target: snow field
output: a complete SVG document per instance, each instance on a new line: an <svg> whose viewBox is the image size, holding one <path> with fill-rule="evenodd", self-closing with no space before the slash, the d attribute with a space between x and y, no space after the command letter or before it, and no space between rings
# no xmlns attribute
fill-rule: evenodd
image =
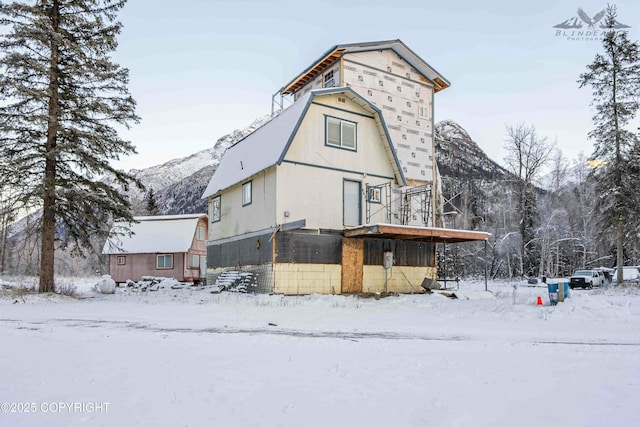
<svg viewBox="0 0 640 427"><path fill-rule="evenodd" d="M439 294L389 297L378 300L345 296L317 295L293 297L223 293L215 295L202 291L162 289L156 292L133 292L119 288L114 296L97 294L77 280L76 285L86 299L29 294L20 299L6 292L0 300L2 345L0 352L0 402L91 402L109 402L108 411L0 413L0 424L16 426L120 425L137 426L214 425L247 426L395 425L400 426L565 426L640 425L640 382L640 292L636 286L572 291L570 298L556 306L535 306L538 294L548 304L546 288L518 285L514 306L512 283L488 283L494 299L451 299ZM485 288L482 282L462 282L459 288L472 298Z"/></svg>

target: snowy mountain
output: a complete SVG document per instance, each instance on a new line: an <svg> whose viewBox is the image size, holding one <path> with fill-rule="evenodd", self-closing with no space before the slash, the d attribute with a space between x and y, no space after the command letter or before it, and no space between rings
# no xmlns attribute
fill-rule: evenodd
<svg viewBox="0 0 640 427"><path fill-rule="evenodd" d="M270 120L270 114L257 119L247 127L241 130L236 130L218 139L211 148L198 152L186 157L172 160L160 165L138 170L134 169L129 171L142 182L147 189L153 188L156 200L162 214L174 214L206 212L206 202L200 199L205 188L224 154L229 147L245 137ZM145 214L145 193L133 187L129 192L131 202L136 214Z"/></svg>

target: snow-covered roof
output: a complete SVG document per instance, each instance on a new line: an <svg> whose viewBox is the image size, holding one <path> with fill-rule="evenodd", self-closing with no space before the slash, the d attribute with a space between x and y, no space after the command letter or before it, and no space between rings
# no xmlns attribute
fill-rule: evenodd
<svg viewBox="0 0 640 427"><path fill-rule="evenodd" d="M273 119L228 149L203 194L202 198L206 198L245 180L259 172L282 162L309 107L315 97L329 94L342 93L361 106L373 113L381 134L386 143L385 148L392 163L397 180L406 186L406 181L393 146L381 111L375 106L348 87L336 87L310 91Z"/></svg>
<svg viewBox="0 0 640 427"><path fill-rule="evenodd" d="M203 214L190 214L188 215L147 216L135 217L136 223L126 223L118 222L113 225L112 231L124 231L125 227L131 229L132 235L118 235L106 241L102 254L139 253L172 253L187 252L191 246L199 219L207 216Z"/></svg>

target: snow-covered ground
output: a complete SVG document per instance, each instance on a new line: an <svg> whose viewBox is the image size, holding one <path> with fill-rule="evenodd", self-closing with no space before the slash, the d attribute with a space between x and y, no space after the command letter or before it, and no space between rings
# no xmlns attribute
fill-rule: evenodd
<svg viewBox="0 0 640 427"><path fill-rule="evenodd" d="M113 295L99 295L89 288L97 279L74 281L84 298L31 294L23 295L5 288L0 299L0 426L415 426L640 426L640 291L636 285L573 291L565 302L550 307L546 288L520 284L513 299L513 283L488 283L493 297L482 299L483 282L461 282L460 300L437 294L391 296L383 299L315 295L298 297L236 294L165 288L153 293L120 289ZM543 297L544 306L536 306L537 296Z"/></svg>

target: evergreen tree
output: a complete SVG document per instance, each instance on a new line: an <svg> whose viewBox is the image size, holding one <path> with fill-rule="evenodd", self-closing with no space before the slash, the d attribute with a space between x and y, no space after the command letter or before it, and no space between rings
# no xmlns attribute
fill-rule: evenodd
<svg viewBox="0 0 640 427"><path fill-rule="evenodd" d="M155 199L155 193L152 187L150 187L146 195L146 202L147 200L146 210L149 215L158 215L159 212L158 209L157 203Z"/></svg>
<svg viewBox="0 0 640 427"><path fill-rule="evenodd" d="M132 184L142 185L131 175L115 168L108 162L136 152L133 145L119 137L114 125L127 126L140 120L135 113L135 103L128 91L128 70L113 62L110 55L116 48L121 25L115 16L127 0L22 0L9 3L0 1L0 157L11 158L13 167L5 179L19 188L23 206L35 201L42 208L40 274L39 291L46 292L54 291L54 251L57 239L61 247L70 246L76 254L91 246L95 238L107 238L109 223L113 220L133 220L128 199L118 191L118 186L125 190ZM108 184L107 177L116 184Z"/></svg>
<svg viewBox="0 0 640 427"><path fill-rule="evenodd" d="M605 20L606 31L603 41L603 52L596 55L594 61L587 66L587 71L580 75L578 82L581 88L589 84L593 90L593 102L596 112L593 118L595 128L588 135L596 142L592 158L597 166L593 172L597 179L596 189L599 195L596 204L596 211L600 216L599 226L602 238L607 232L613 232L616 240L617 266L622 267L624 262L625 235L634 229L631 225L637 222L637 193L639 186L639 177L633 173L637 166L637 154L639 150L638 136L625 128L634 118L640 106L640 49L638 43L629 40L627 31L616 29L616 8L608 5ZM618 283L622 282L622 268L618 269Z"/></svg>

